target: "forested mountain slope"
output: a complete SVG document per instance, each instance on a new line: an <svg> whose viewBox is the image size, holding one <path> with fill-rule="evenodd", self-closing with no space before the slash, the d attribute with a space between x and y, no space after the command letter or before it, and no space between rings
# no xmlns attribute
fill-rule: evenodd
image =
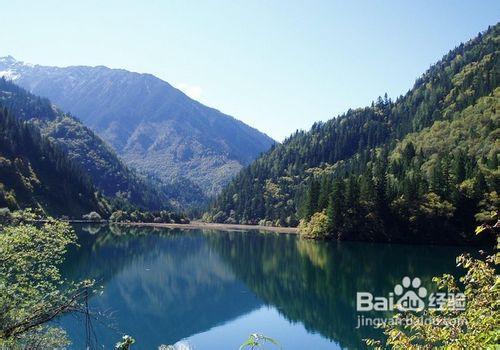
<svg viewBox="0 0 500 350"><path fill-rule="evenodd" d="M97 196L89 178L78 169L64 152L40 134L37 128L22 121L10 114L6 108L0 108L0 207L7 207L13 210L26 207L39 208L51 215L65 215L80 218L82 214L95 211L105 215L108 211L107 204L102 197Z"/></svg>
<svg viewBox="0 0 500 350"><path fill-rule="evenodd" d="M472 238L468 235L477 219L486 219L484 211L498 207L499 107L499 63L500 25L497 24L475 38L451 51L419 78L409 92L393 101L387 98L380 98L369 107L353 110L325 123L316 123L309 132L297 132L281 145L276 146L245 169L234 179L213 204L205 219L221 222L257 223L261 221L278 225L297 225L301 219L303 231L313 236L318 232L318 225L330 237L342 239L431 242L463 242ZM483 215L474 219L474 213L483 209Z"/></svg>
<svg viewBox="0 0 500 350"><path fill-rule="evenodd" d="M109 146L104 143L97 135L78 120L71 116L62 112L52 105L49 100L35 96L14 84L0 77L0 106L6 107L14 117L30 122L37 127L43 135L68 154L70 160L89 176L95 186L105 195L118 201L151 209L159 209L169 206L168 197L161 191L136 175L121 162Z"/></svg>
<svg viewBox="0 0 500 350"><path fill-rule="evenodd" d="M216 194L243 166L247 165L261 153L269 149L274 141L266 135L231 117L191 99L168 83L149 74L140 74L101 66L97 67L77 66L64 68L25 64L10 57L0 58L0 75L4 75L35 94L49 98L64 110L73 113L111 145L118 154L128 164L141 171L160 178L168 183L183 178L185 183L191 182L200 187L206 195Z"/></svg>

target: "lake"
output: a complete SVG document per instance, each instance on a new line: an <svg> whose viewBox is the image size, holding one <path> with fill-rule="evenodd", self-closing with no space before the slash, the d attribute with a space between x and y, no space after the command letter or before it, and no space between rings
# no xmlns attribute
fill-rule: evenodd
<svg viewBox="0 0 500 350"><path fill-rule="evenodd" d="M184 229L148 228L117 226L76 226L80 247L70 249L62 271L68 279L79 280L93 277L104 289L90 299L90 306L98 319L92 322L90 339L102 348L111 349L124 333L133 336L137 342L132 349L157 349L161 345L176 344L176 349L236 349L253 333L260 333L278 340L283 349L354 349L363 347L363 338L380 336L379 332L370 327L357 327L356 292L366 291L379 295L388 295L404 276L419 277L427 288L431 290L431 277L445 273L458 273L454 259L465 249L457 247L417 246L360 243L356 242L314 242L302 240L294 235L271 233ZM72 349L84 349L87 337L82 316L68 315L57 321L67 332L73 342ZM276 348L268 344L265 349Z"/></svg>

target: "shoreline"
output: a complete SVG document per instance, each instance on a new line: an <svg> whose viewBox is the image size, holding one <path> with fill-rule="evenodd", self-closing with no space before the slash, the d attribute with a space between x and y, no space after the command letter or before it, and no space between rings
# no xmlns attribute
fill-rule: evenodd
<svg viewBox="0 0 500 350"><path fill-rule="evenodd" d="M295 234L299 234L298 228L294 227L282 227L268 226L254 225L232 224L211 223L207 223L198 221L193 221L188 224L170 223L148 223L126 222L109 222L109 224L113 224L135 226L161 227L166 228L173 228L196 229L215 229L229 231L240 231L255 230L271 232L276 233Z"/></svg>
<svg viewBox="0 0 500 350"><path fill-rule="evenodd" d="M172 223L152 223L130 222L112 222L105 220L100 221L80 220L62 220L72 224L110 224L134 226L143 226L154 227L173 228L196 229L215 229L229 231L243 231L254 230L288 234L299 234L298 227L283 227L269 226L255 225L233 224L211 223L207 223L199 221L192 221L188 224ZM47 220L42 220L33 220L33 222L38 222L43 223L48 221Z"/></svg>
<svg viewBox="0 0 500 350"><path fill-rule="evenodd" d="M255 225L233 224L211 223L207 223L199 221L193 221L188 224L172 223L152 223L130 222L110 222L105 220L101 221L77 220L66 220L66 222L76 224L96 224L134 226L165 228L196 229L207 230L214 229L224 231L263 231L271 233L286 234L290 234L300 236L300 234L297 227L285 227L267 226ZM426 245L431 246L465 247L474 248L481 247L490 248L490 244L483 242L465 242L461 243L441 242L416 242L394 241L381 241L359 240L354 239L350 240L326 239L327 240L313 239L306 239L317 242L327 241L346 242L353 242L373 244L403 245L416 246ZM34 222L45 222L48 220L34 220Z"/></svg>

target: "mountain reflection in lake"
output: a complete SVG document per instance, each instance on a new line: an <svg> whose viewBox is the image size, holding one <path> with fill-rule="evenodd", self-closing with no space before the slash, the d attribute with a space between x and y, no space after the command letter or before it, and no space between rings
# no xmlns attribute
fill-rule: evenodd
<svg viewBox="0 0 500 350"><path fill-rule="evenodd" d="M95 278L104 288L102 295L96 295L90 300L93 310L102 312L106 315L93 323L98 343L106 349L112 348L123 334L133 335L137 342L133 349L157 349L160 345L178 343L179 348L212 349L237 349L250 333L261 333L278 340L284 349L330 349L363 347L362 338L379 336L378 331L365 328L357 329L356 291L369 291L377 295L387 295L404 275L420 277L425 285L429 287L432 276L455 271L455 257L461 253L461 248L334 242L330 243L303 241L292 235L264 233L141 228L120 226L76 226L80 246L71 250L63 267L65 275L71 279ZM83 321L73 316L66 316L58 321L70 335L75 349L84 349L85 337ZM379 317L388 316L379 313L371 316Z"/></svg>

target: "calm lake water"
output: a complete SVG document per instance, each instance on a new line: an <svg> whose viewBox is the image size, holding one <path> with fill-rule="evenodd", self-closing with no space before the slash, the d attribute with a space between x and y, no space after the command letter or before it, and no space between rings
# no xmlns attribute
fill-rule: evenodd
<svg viewBox="0 0 500 350"><path fill-rule="evenodd" d="M329 243L304 241L293 235L253 232L237 232L141 228L77 226L80 246L70 251L63 267L64 274L71 279L95 278L103 287L102 294L91 297L90 304L94 312L102 314L93 323L93 339L97 341L101 348L112 349L123 334L133 335L137 342L133 349L156 349L163 344L176 344L178 349L235 350L252 333L261 333L278 340L283 349L355 349L363 347L362 338L379 336L378 331L365 327L357 329L356 296L357 291L369 291L376 295L387 295L406 276L421 278L424 285L430 288L432 276L458 272L455 267L455 258L464 248L334 242ZM75 316L65 316L57 322L69 333L74 349L84 349L86 336L83 318ZM377 318L385 315L374 313Z"/></svg>

